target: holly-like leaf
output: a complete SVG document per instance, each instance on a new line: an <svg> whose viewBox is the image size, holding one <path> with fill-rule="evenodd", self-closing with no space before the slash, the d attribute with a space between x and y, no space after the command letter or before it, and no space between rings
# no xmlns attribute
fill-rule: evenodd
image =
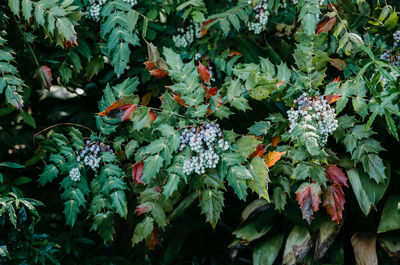
<svg viewBox="0 0 400 265"><path fill-rule="evenodd" d="M39 176L39 182L42 186L50 182L58 176L59 170L52 164L48 165L46 165L43 171Z"/></svg>
<svg viewBox="0 0 400 265"><path fill-rule="evenodd" d="M204 83L210 83L210 78L211 76L209 71L206 66L204 66L199 60L199 63L197 67L199 74L200 78L202 79Z"/></svg>
<svg viewBox="0 0 400 265"><path fill-rule="evenodd" d="M334 184L329 186L324 194L324 200L323 205L326 209L328 213L331 217L332 221L339 223L342 218L342 214L344 209L345 197L345 195L340 184Z"/></svg>
<svg viewBox="0 0 400 265"><path fill-rule="evenodd" d="M113 220L114 214L109 211L105 212L105 213L101 212L95 215L90 231L97 231L101 237L102 237L105 242L109 242L112 241L114 233L114 227Z"/></svg>
<svg viewBox="0 0 400 265"><path fill-rule="evenodd" d="M65 209L64 207L64 212L66 219L66 224L71 226L71 228L74 224L76 220L78 213L80 212L78 203L74 200L70 200L64 203Z"/></svg>
<svg viewBox="0 0 400 265"><path fill-rule="evenodd" d="M144 162L143 172L142 179L143 182L149 182L152 178L156 177L155 176L159 171L163 163L164 159L160 154L155 154L157 155L153 155L146 158Z"/></svg>
<svg viewBox="0 0 400 265"><path fill-rule="evenodd" d="M275 163L281 159L281 157L287 152L283 152L271 151L273 152L269 152L266 159L267 167L269 168L276 164Z"/></svg>
<svg viewBox="0 0 400 265"><path fill-rule="evenodd" d="M112 205L114 209L121 217L126 218L127 212L128 212L127 207L127 203L124 191L120 190L117 190L110 194L111 202Z"/></svg>
<svg viewBox="0 0 400 265"><path fill-rule="evenodd" d="M311 222L313 213L318 211L319 209L319 205L321 201L320 197L321 193L321 189L319 185L315 183L304 183L297 189L296 194L296 199L298 202L300 206L302 212L303 218L304 219L310 224Z"/></svg>
<svg viewBox="0 0 400 265"><path fill-rule="evenodd" d="M145 217L140 223L136 225L133 236L132 241L132 247L146 238L150 235L153 230L154 227L153 220L151 217Z"/></svg>
<svg viewBox="0 0 400 265"><path fill-rule="evenodd" d="M343 185L344 186L348 187L346 174L336 165L332 164L328 165L325 171L326 176L328 180L335 184Z"/></svg>
<svg viewBox="0 0 400 265"><path fill-rule="evenodd" d="M202 213L206 215L207 220L212 226L215 229L216 224L220 217L220 214L224 205L224 201L223 192L219 190L213 189L206 189L201 192L201 199L200 204L202 211Z"/></svg>
<svg viewBox="0 0 400 265"><path fill-rule="evenodd" d="M245 158L246 158L254 152L259 144L260 144L260 141L256 139L252 136L242 136L237 142L238 152Z"/></svg>

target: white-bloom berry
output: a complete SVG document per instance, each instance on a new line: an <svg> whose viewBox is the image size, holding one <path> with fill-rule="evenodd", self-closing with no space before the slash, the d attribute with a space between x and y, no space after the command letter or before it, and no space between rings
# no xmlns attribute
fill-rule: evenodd
<svg viewBox="0 0 400 265"><path fill-rule="evenodd" d="M289 128L289 133L297 126L301 123L305 123L315 128L318 136L318 144L323 147L327 142L329 134L330 135L336 130L338 126L338 122L336 119L335 109L331 108L323 96L317 97L309 97L304 93L300 97L293 101L295 107L297 104L297 108L293 107L287 112L288 116L288 119L290 123Z"/></svg>
<svg viewBox="0 0 400 265"><path fill-rule="evenodd" d="M81 175L80 172L78 168L73 168L69 173L69 175L71 179L71 180L76 182L80 181L81 177L80 179Z"/></svg>
<svg viewBox="0 0 400 265"><path fill-rule="evenodd" d="M92 170L96 172L98 169L100 165L101 159L101 153L105 152L109 152L114 153L114 152L110 146L102 143L98 141L94 142L91 142L88 140L85 147L78 155L76 159L77 163L78 162L82 161L85 166L89 166Z"/></svg>
<svg viewBox="0 0 400 265"><path fill-rule="evenodd" d="M248 3L252 5L253 10L255 14L252 18L254 18L250 21L249 21L247 25L250 31L252 31L256 34L259 34L266 29L268 22L269 11L267 9L268 7L267 0L261 0L257 5L253 5L253 1L249 0Z"/></svg>
<svg viewBox="0 0 400 265"><path fill-rule="evenodd" d="M88 12L87 16L91 19L95 20L96 21L100 21L100 14L102 7L106 4L108 0L89 0L89 5L87 11ZM122 0L127 3L128 3L132 6L134 6L137 4L137 0Z"/></svg>
<svg viewBox="0 0 400 265"><path fill-rule="evenodd" d="M186 48L192 44L192 42L196 39L201 38L201 23L191 23L187 26L178 28L176 33L172 36L172 39L174 43L177 48Z"/></svg>
<svg viewBox="0 0 400 265"><path fill-rule="evenodd" d="M211 168L216 168L220 158L215 149L217 147L223 151L229 150L229 143L222 138L222 132L218 124L204 122L202 124L185 129L180 137L181 144L180 147L181 152L187 145L194 155L190 158L185 160L183 163L183 173L188 175L194 172L198 174L204 174L206 169Z"/></svg>

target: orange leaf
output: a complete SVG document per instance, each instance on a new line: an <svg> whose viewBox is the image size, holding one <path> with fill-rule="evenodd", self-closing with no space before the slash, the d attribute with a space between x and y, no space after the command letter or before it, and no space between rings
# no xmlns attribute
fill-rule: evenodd
<svg viewBox="0 0 400 265"><path fill-rule="evenodd" d="M326 209L328 213L331 217L332 221L336 221L338 224L342 218L342 214L344 209L345 197L345 195L340 184L334 184L329 186L328 187L324 195L324 201L323 205Z"/></svg>
<svg viewBox="0 0 400 265"><path fill-rule="evenodd" d="M200 78L206 83L210 83L210 79L211 75L210 75L209 71L206 66L204 66L199 60L199 63L197 67L199 74Z"/></svg>
<svg viewBox="0 0 400 265"><path fill-rule="evenodd" d="M328 104L330 104L335 102L341 97L337 94L335 95L326 95L325 98L326 99Z"/></svg>
<svg viewBox="0 0 400 265"><path fill-rule="evenodd" d="M153 122L157 117L157 116L155 112L150 109L149 108L149 113L152 120Z"/></svg>
<svg viewBox="0 0 400 265"><path fill-rule="evenodd" d="M267 162L267 166L268 168L272 167L275 163L281 159L282 155L283 155L287 152L281 152L273 151L268 153L266 161Z"/></svg>
<svg viewBox="0 0 400 265"><path fill-rule="evenodd" d="M168 75L168 72L166 70L158 69L152 69L154 70L150 70L150 75L152 75L156 77L158 79L160 79Z"/></svg>
<svg viewBox="0 0 400 265"><path fill-rule="evenodd" d="M229 55L230 57L236 55L241 56L243 55L239 52L234 50L230 50L232 51L229 51L228 57Z"/></svg>
<svg viewBox="0 0 400 265"><path fill-rule="evenodd" d="M281 139L279 136L275 136L273 137L271 142L272 146L277 147L277 146Z"/></svg>
<svg viewBox="0 0 400 265"><path fill-rule="evenodd" d="M132 114L136 109L137 105L126 103L125 100L121 99L117 101L116 101L105 110L104 111L99 113L94 113L103 117L105 116L113 118L120 118L122 122L131 118Z"/></svg>
<svg viewBox="0 0 400 265"><path fill-rule="evenodd" d="M185 103L185 102L181 97L181 95L174 95L173 97L174 99L178 104L186 107L189 106L189 105Z"/></svg>
<svg viewBox="0 0 400 265"><path fill-rule="evenodd" d="M300 206L302 213L303 217L310 225L312 217L313 213L318 211L319 209L319 205L321 201L320 197L321 191L321 189L318 184L305 182L297 189L296 194L296 199L298 202Z"/></svg>
<svg viewBox="0 0 400 265"><path fill-rule="evenodd" d="M336 23L336 16L334 16L334 17L322 19L317 25L315 34L318 35L319 33L326 32L330 31L334 26Z"/></svg>
<svg viewBox="0 0 400 265"><path fill-rule="evenodd" d="M206 29L205 27L212 22L213 22L214 19L210 19L204 22L203 23L201 29L201 37L202 37L208 32L208 28Z"/></svg>
<svg viewBox="0 0 400 265"><path fill-rule="evenodd" d="M145 67L145 69L150 70L154 69L155 67L156 69L156 65L152 62L150 61L146 61L145 63L144 61Z"/></svg>

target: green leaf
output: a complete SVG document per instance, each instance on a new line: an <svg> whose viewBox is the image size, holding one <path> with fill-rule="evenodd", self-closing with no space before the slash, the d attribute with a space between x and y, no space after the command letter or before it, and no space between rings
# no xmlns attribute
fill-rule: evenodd
<svg viewBox="0 0 400 265"><path fill-rule="evenodd" d="M362 162L365 172L367 172L371 179L375 180L378 184L383 182L386 179L385 170L382 159L377 155L375 154L365 154L363 158L362 157Z"/></svg>
<svg viewBox="0 0 400 265"><path fill-rule="evenodd" d="M150 181L150 180L154 178L161 168L164 160L164 158L159 154L155 155L154 155L147 157L144 161L144 167L142 179L145 183Z"/></svg>
<svg viewBox="0 0 400 265"><path fill-rule="evenodd" d="M128 212L127 207L127 203L124 191L121 190L117 190L110 194L111 202L113 208L121 217L126 218Z"/></svg>
<svg viewBox="0 0 400 265"><path fill-rule="evenodd" d="M217 222L220 218L220 214L224 205L224 201L223 192L219 190L213 189L206 189L201 192L201 197L200 204L202 211L202 213L206 215L207 220L212 226L215 229Z"/></svg>
<svg viewBox="0 0 400 265"><path fill-rule="evenodd" d="M254 137L252 136L243 136L237 141L237 145L238 151L244 158L246 158L255 151L257 147L261 142Z"/></svg>
<svg viewBox="0 0 400 265"><path fill-rule="evenodd" d="M284 232L269 238L265 241L255 246L255 247L253 251L253 264L256 265L273 265L274 262L279 253L282 246L284 237Z"/></svg>
<svg viewBox="0 0 400 265"><path fill-rule="evenodd" d="M104 242L110 242L113 240L113 236L115 231L114 228L113 219L114 215L112 212L108 211L104 213L102 212L95 215L94 218L90 231L97 231L102 238L103 238Z"/></svg>
<svg viewBox="0 0 400 265"><path fill-rule="evenodd" d="M302 162L304 163L299 163L294 170L293 173L292 177L296 179L297 180L304 180L308 178L310 178L315 181L321 184L325 185L326 181L325 171L321 166L314 163Z"/></svg>
<svg viewBox="0 0 400 265"><path fill-rule="evenodd" d="M167 225L167 222L165 213L163 209L159 203L155 204L153 204L153 207L151 211L152 216L159 226L163 228Z"/></svg>
<svg viewBox="0 0 400 265"><path fill-rule="evenodd" d="M372 204L366 192L362 186L360 179L360 177L357 168L352 168L354 169L347 170L347 175L349 179L355 195L361 209L366 216L368 215L372 208Z"/></svg>
<svg viewBox="0 0 400 265"><path fill-rule="evenodd" d="M25 18L25 19L29 21L32 15L32 1L28 0L22 0L21 7L22 5L22 13Z"/></svg>
<svg viewBox="0 0 400 265"><path fill-rule="evenodd" d="M153 224L153 219L150 217L145 217L140 223L136 225L133 236L132 241L132 247L133 247L138 243L142 241L150 235L153 230L154 225Z"/></svg>
<svg viewBox="0 0 400 265"><path fill-rule="evenodd" d="M270 201L268 193L268 182L270 182L268 175L268 169L265 162L262 158L255 156L251 161L250 166L253 172L254 179L250 180L248 180L248 187L259 195L259 197L262 197L269 202Z"/></svg>
<svg viewBox="0 0 400 265"><path fill-rule="evenodd" d="M26 166L13 162L2 162L1 161L0 166L5 167L16 169L24 168Z"/></svg>
<svg viewBox="0 0 400 265"><path fill-rule="evenodd" d="M252 126L248 129L250 134L252 134L258 136L267 134L269 130L272 126L270 122L268 121L259 121L261 122L257 122Z"/></svg>
<svg viewBox="0 0 400 265"><path fill-rule="evenodd" d="M181 178L176 174L170 174L167 182L164 186L163 189L163 195L167 198L168 198L177 190L178 186L178 185L181 181Z"/></svg>
<svg viewBox="0 0 400 265"><path fill-rule="evenodd" d="M128 142L125 148L125 152L127 159L130 159L133 155L136 149L139 145L137 141L133 140L132 140Z"/></svg>
<svg viewBox="0 0 400 265"><path fill-rule="evenodd" d="M382 233L394 230L400 229L400 211L399 209L400 197L399 195L395 195L391 194L386 203L382 212L381 218L377 231L378 233Z"/></svg>
<svg viewBox="0 0 400 265"><path fill-rule="evenodd" d="M228 183L234 190L239 199L244 200L246 200L245 199L247 195L247 187L246 180L252 178L250 173L245 167L241 166L234 166L230 168L229 167L227 178L226 178Z"/></svg>
<svg viewBox="0 0 400 265"><path fill-rule="evenodd" d="M64 212L66 219L66 224L72 227L74 224L76 220L78 213L80 212L78 203L74 200L68 200L68 201L64 203L65 209L64 207Z"/></svg>
<svg viewBox="0 0 400 265"><path fill-rule="evenodd" d="M47 183L51 182L52 180L56 178L59 172L59 170L52 164L48 165L46 165L43 171L39 176L39 184L43 186L44 185Z"/></svg>

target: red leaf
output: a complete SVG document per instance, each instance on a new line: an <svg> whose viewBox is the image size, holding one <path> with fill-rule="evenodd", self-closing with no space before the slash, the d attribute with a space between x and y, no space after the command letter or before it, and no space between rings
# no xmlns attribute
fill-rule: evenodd
<svg viewBox="0 0 400 265"><path fill-rule="evenodd" d="M116 101L102 112L98 113L94 113L103 117L105 116L113 118L120 118L122 122L131 118L132 114L136 109L137 105L133 104L127 103L123 99L119 99L121 100Z"/></svg>
<svg viewBox="0 0 400 265"><path fill-rule="evenodd" d="M78 46L76 34L74 34L74 36L68 40L64 40L64 46L67 47L73 47Z"/></svg>
<svg viewBox="0 0 400 265"><path fill-rule="evenodd" d="M123 113L120 114L122 115L121 120L122 122L126 120L131 119L133 112L136 110L137 106L138 105L128 104L120 107L120 109Z"/></svg>
<svg viewBox="0 0 400 265"><path fill-rule="evenodd" d="M340 184L334 184L329 186L327 190L324 194L324 201L323 205L326 209L328 213L331 217L333 222L335 220L338 224L342 218L342 214L344 209L345 197L344 193Z"/></svg>
<svg viewBox="0 0 400 265"><path fill-rule="evenodd" d="M152 75L156 77L158 79L160 79L168 75L168 72L166 70L158 69L153 69L155 70L150 70L150 75Z"/></svg>
<svg viewBox="0 0 400 265"><path fill-rule="evenodd" d="M152 190L153 188L156 192L160 193L161 191L162 190L158 187L153 187Z"/></svg>
<svg viewBox="0 0 400 265"><path fill-rule="evenodd" d="M326 32L330 31L334 26L336 23L336 18L334 15L334 17L323 19L318 23L316 27L316 31L315 34L318 35L319 33Z"/></svg>
<svg viewBox="0 0 400 265"><path fill-rule="evenodd" d="M156 246L157 246L159 242L158 233L158 228L154 228L150 235L146 238L146 247L150 250L154 250Z"/></svg>
<svg viewBox="0 0 400 265"><path fill-rule="evenodd" d="M200 77L203 81L203 82L208 83L210 82L210 74L208 69L199 61L199 63L197 67Z"/></svg>
<svg viewBox="0 0 400 265"><path fill-rule="evenodd" d="M42 83L45 88L49 90L50 90L51 85L52 81L52 76L51 69L46 65L44 65L40 67L40 70L42 74Z"/></svg>
<svg viewBox="0 0 400 265"><path fill-rule="evenodd" d="M132 177L134 181L136 187L137 183L145 184L144 183L142 180L142 179L144 164L141 160L140 162L136 163L132 166Z"/></svg>
<svg viewBox="0 0 400 265"><path fill-rule="evenodd" d="M342 185L348 187L346 174L336 165L332 164L328 165L325 171L328 181L329 179L332 183Z"/></svg>
<svg viewBox="0 0 400 265"><path fill-rule="evenodd" d="M311 222L313 213L318 211L319 209L319 205L321 201L320 197L321 191L321 189L319 185L315 183L304 183L297 189L296 194L296 198L300 206L302 212L303 218L304 219L310 224Z"/></svg>
<svg viewBox="0 0 400 265"><path fill-rule="evenodd" d="M150 209L151 208L147 205L141 204L142 205L138 205L136 208L135 212L139 217L142 213L143 214L149 211Z"/></svg>
<svg viewBox="0 0 400 265"><path fill-rule="evenodd" d="M256 151L255 151L251 154L250 154L249 158L253 158L253 157L257 156L261 158L266 151L265 145L259 144L256 149Z"/></svg>
<svg viewBox="0 0 400 265"><path fill-rule="evenodd" d="M153 122L157 117L157 116L155 112L150 109L149 108L149 113L152 120Z"/></svg>
<svg viewBox="0 0 400 265"><path fill-rule="evenodd" d="M145 67L145 69L150 70L154 69L155 67L156 69L156 65L152 62L150 61L146 61L145 63L144 61Z"/></svg>
<svg viewBox="0 0 400 265"><path fill-rule="evenodd" d="M210 96L215 96L217 94L218 90L218 88L216 87L211 87L213 88L209 88L207 91L207 94Z"/></svg>
<svg viewBox="0 0 400 265"><path fill-rule="evenodd" d="M210 19L204 22L203 23L201 29L201 37L202 37L207 33L209 28L206 29L205 27L212 22L213 22L214 19Z"/></svg>

